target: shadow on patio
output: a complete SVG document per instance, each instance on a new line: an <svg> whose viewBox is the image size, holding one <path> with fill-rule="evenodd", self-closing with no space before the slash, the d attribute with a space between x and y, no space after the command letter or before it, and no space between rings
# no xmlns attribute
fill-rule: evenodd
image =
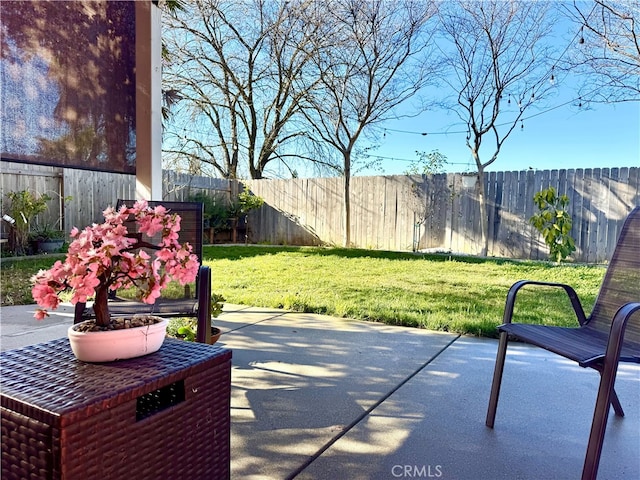
<svg viewBox="0 0 640 480"><path fill-rule="evenodd" d="M598 373L531 346L515 344L510 346L495 430L486 428L484 422L498 341L305 314L230 305L215 323L226 332L220 342L233 350L232 395L232 479L337 479L449 478L462 479L580 479L598 383ZM624 364L618 372L617 389L627 416L623 420L610 415L598 479L640 478L639 440L640 366Z"/></svg>

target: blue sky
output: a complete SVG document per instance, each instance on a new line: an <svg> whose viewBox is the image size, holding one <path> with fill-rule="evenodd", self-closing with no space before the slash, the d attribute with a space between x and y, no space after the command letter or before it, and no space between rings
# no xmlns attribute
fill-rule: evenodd
<svg viewBox="0 0 640 480"><path fill-rule="evenodd" d="M618 167L640 167L640 101L613 104L588 103L579 99L580 85L587 93L592 86L584 88L585 79L571 72L563 72L556 75L556 82L550 85L551 90L545 98L525 111L522 129L519 123L504 144L496 161L488 167L488 171L534 170ZM448 163L445 167L446 172L478 171L466 143L466 126L455 113L442 110L430 110L417 117L386 121L381 127L385 129L378 148L372 154L382 157L382 171L368 170L358 174L404 174L412 160L416 160L416 151L430 152L436 149L447 157ZM575 24L560 16L554 25L555 45L558 49L558 64L576 43L579 33ZM452 94L434 87L425 94L436 99ZM504 105L497 124L508 121L510 113L504 110ZM493 148L483 147L480 153L487 155L493 153ZM404 108L410 108L413 101L409 100ZM364 139L359 147L368 143ZM483 143L490 142L488 137Z"/></svg>
<svg viewBox="0 0 640 480"><path fill-rule="evenodd" d="M488 167L488 171L567 169L585 168L640 167L640 102L628 102L613 104L590 104L577 100L579 85L584 79L568 73L557 73L557 83L553 85L554 94L542 100L539 107L526 110L521 128L519 123L504 144L496 161ZM354 164L355 175L402 175L417 159L416 150L427 153L437 150L447 158L446 172L477 171L476 165L465 142L466 126L455 113L432 108L419 116L388 121L376 127L380 138L376 141L377 147L368 154L380 159L379 168L361 170ZM554 25L556 38L554 42L558 50L558 65L571 44L575 46L579 32L577 25L565 19ZM439 87L419 93L426 102L440 100L453 94ZM277 162L272 162L265 173L268 177L290 177L290 172ZM293 164L301 177L313 177L319 174L312 164ZM211 130L206 124L196 127L190 118L184 127L193 135L205 135ZM356 145L356 150L370 146L370 141L361 135ZM409 100L401 107L410 111L418 98ZM507 120L501 113L498 124ZM172 140L165 139L167 146Z"/></svg>
<svg viewBox="0 0 640 480"><path fill-rule="evenodd" d="M492 171L524 170L530 167L538 169L625 167L640 166L640 102L630 102L614 104L595 104L578 106L571 96L559 96L541 111L529 110L525 115L524 128L517 126L505 143L497 160L487 170ZM359 174L402 174L416 157L415 150L429 152L437 150L448 158L447 172L476 171L475 164L465 143L465 133L444 133L449 132L465 132L465 126L455 114L448 114L443 111L430 111L417 117L388 121L382 127L386 129L379 148L371 154L385 158L382 162L383 171L366 171ZM569 101L570 103L561 107L553 108ZM426 137L420 134L427 131Z"/></svg>

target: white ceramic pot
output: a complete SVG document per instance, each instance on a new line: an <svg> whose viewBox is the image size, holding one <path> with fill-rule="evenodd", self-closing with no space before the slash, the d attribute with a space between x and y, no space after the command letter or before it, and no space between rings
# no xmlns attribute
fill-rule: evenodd
<svg viewBox="0 0 640 480"><path fill-rule="evenodd" d="M73 353L80 360L87 362L107 362L138 357L153 353L160 349L164 341L166 334L167 323L165 319L157 318L161 321L151 325L139 327L96 332L80 332L75 329L77 325L71 326L68 330L68 335Z"/></svg>

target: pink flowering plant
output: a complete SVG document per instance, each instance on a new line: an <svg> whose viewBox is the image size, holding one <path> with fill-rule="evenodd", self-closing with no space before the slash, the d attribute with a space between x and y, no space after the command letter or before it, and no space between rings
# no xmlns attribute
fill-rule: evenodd
<svg viewBox="0 0 640 480"><path fill-rule="evenodd" d="M32 279L32 295L40 308L34 316L38 319L42 319L49 315L45 309L56 309L60 303L60 292L72 291L71 303L84 302L95 295L94 308L97 326L108 327L110 320L108 305L109 291L125 288L134 287L138 289L141 300L152 305L170 281L177 280L183 285L194 281L198 272L199 262L189 243L179 244L178 239L181 216L171 213L164 206L149 207L146 201L138 201L130 208L123 206L117 211L111 206L103 212L105 223L94 224L80 231L75 227L71 232L72 238L65 261L57 261L50 270L40 270ZM132 218L136 221L137 233L129 232L125 222ZM153 257L146 252L142 247L153 250ZM155 236L157 244L152 243ZM158 233L161 239L157 243Z"/></svg>

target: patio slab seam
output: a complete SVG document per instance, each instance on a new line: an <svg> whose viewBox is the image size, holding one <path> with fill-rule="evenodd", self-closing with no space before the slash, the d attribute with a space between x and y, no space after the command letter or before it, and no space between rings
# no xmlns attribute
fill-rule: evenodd
<svg viewBox="0 0 640 480"><path fill-rule="evenodd" d="M249 323L224 331L223 335L231 334L232 333L237 332L246 328L261 324L262 323L273 320L277 318L282 318L288 316L286 315L292 312L285 312L278 314L253 322ZM244 310L238 310L239 313Z"/></svg>
<svg viewBox="0 0 640 480"><path fill-rule="evenodd" d="M390 397L426 368L451 346L463 335L457 335L426 361L375 402L353 421L328 441L314 454L310 457L299 467L286 477L286 480L292 480L299 475L328 450L339 440L347 434L360 423L364 420Z"/></svg>

